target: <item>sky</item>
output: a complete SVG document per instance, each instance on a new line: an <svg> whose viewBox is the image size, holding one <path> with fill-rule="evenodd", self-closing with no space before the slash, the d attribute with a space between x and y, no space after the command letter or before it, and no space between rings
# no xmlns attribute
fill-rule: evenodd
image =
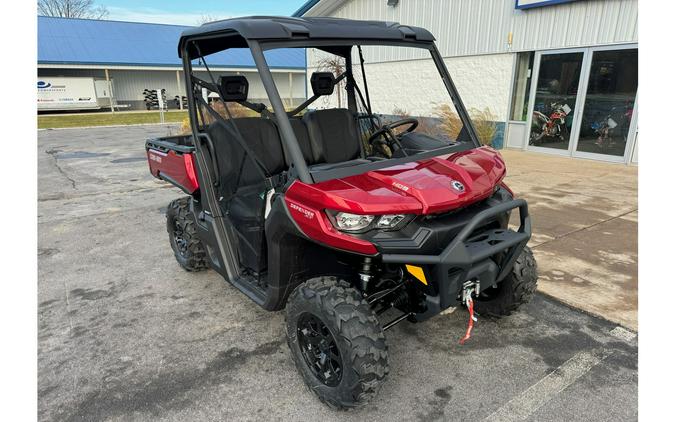
<svg viewBox="0 0 675 422"><path fill-rule="evenodd" d="M276 15L289 16L305 3L305 0L196 0L192 1L160 0L95 0L95 5L105 6L109 12L107 19L113 20L146 22L185 25L200 25L205 15L211 20L224 19L232 17L252 15Z"/></svg>

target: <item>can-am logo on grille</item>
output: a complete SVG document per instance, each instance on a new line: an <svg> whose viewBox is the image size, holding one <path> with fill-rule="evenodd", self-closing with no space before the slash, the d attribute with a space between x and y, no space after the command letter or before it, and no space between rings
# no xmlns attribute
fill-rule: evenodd
<svg viewBox="0 0 675 422"><path fill-rule="evenodd" d="M290 202L289 204L290 208L291 208L299 212L309 219L313 219L315 213L312 211L306 209L294 203Z"/></svg>
<svg viewBox="0 0 675 422"><path fill-rule="evenodd" d="M38 81L37 84L37 88L39 89L43 89L50 88L52 84L44 81Z"/></svg>
<svg viewBox="0 0 675 422"><path fill-rule="evenodd" d="M451 182L451 186L456 190L459 192L464 192L465 188L465 187L461 182L456 180L452 180Z"/></svg>

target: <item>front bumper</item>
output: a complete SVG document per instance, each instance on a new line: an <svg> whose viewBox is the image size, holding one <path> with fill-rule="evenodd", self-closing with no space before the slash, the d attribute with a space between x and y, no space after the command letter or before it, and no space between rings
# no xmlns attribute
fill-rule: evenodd
<svg viewBox="0 0 675 422"><path fill-rule="evenodd" d="M394 264L409 264L421 266L430 277L431 281L426 297L427 311L415 315L416 320L422 320L432 316L449 307L458 305L463 283L469 280L479 280L482 289L492 286L504 279L531 236L531 224L526 201L521 198L501 203L481 211L474 216L470 220L446 247L438 255L420 254L382 254L382 262ZM495 217L509 213L516 208L519 209L520 225L517 231L506 228L495 228L482 231L476 235L476 230Z"/></svg>

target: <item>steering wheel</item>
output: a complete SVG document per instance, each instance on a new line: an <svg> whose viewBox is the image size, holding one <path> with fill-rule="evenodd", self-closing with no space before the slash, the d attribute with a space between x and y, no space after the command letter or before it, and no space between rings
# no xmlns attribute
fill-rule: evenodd
<svg viewBox="0 0 675 422"><path fill-rule="evenodd" d="M393 129L406 125L410 125L403 132L408 133L412 132L419 126L419 121L414 118L407 118L399 120L383 125L370 136L368 140L369 144L373 145L374 143L379 145L382 150L384 146L396 150L400 149L406 157L408 155L401 144L398 136L394 133ZM385 149L385 155L391 155L391 152L387 153ZM378 140L381 136L384 140Z"/></svg>

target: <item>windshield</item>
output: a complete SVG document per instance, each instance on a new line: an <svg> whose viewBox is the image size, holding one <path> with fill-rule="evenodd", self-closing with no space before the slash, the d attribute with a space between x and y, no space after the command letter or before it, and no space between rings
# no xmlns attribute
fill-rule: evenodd
<svg viewBox="0 0 675 422"><path fill-rule="evenodd" d="M464 126L451 99L429 50L422 48L395 46L354 46L351 50L351 69L356 87L357 111L362 121L361 129L370 131L363 118L368 112L368 106L381 125L408 118L417 119L418 125L411 133L427 135L447 144L454 141L468 141L467 136L460 139L459 135ZM307 76L309 81L314 72L331 72L338 75L346 71L346 58L315 48L307 48ZM321 97L307 109L348 108L347 80L343 79L336 86L332 95ZM393 131L398 134L406 131L409 127L401 126ZM308 86L308 96L312 95L311 86Z"/></svg>
<svg viewBox="0 0 675 422"><path fill-rule="evenodd" d="M475 147L477 142L469 121L458 97L450 80L444 81L445 69L440 58L436 62L432 52L433 45L426 43L416 47L396 45L364 45L316 40L312 46L293 41L267 45L258 58L267 63L258 63L258 69L232 72L215 65L219 53L194 59L190 75L196 111L193 117L199 131L209 132L216 150L225 143L240 151L262 179L292 170L293 164L316 182L358 174L399 164L461 151ZM278 65L285 57L304 57L306 69L283 68ZM231 157L239 156L231 151L215 151L219 165L242 166L238 163L229 163ZM227 54L251 54L248 48L226 49ZM240 180L238 175L232 188L236 190ZM267 83L261 77L267 73Z"/></svg>

